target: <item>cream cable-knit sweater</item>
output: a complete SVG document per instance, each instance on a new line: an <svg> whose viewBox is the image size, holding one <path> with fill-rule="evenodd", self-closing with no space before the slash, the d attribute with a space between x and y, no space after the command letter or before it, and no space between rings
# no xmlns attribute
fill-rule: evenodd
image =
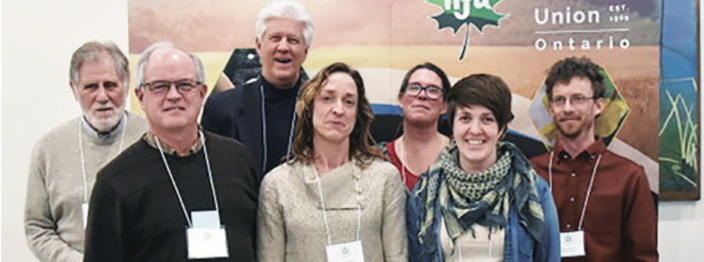
<svg viewBox="0 0 704 262"><path fill-rule="evenodd" d="M405 222L405 188L395 167L389 163L376 160L366 167L357 169L352 161L320 176L332 245L356 241L358 211L357 207L361 206L362 213L360 234L365 262L386 261L407 261L407 246ZM258 257L260 262L284 261L289 262L323 262L327 261L325 248L328 243L318 188L312 165L302 165L299 161L292 164L285 163L274 169L264 177L260 190L258 218ZM359 188L355 190L355 180Z"/></svg>
<svg viewBox="0 0 704 262"><path fill-rule="evenodd" d="M55 128L41 138L34 147L30 162L24 219L25 233L30 249L39 260L45 262L81 262L83 257L85 231L83 227L82 206L84 199L83 178L78 140L79 117L74 119ZM102 139L83 130L82 139L86 170L88 199L92 190L97 172L114 157L118 155L122 133L116 130L116 135L110 138ZM123 149L127 148L141 137L147 129L147 121L143 117L128 113L127 122Z"/></svg>

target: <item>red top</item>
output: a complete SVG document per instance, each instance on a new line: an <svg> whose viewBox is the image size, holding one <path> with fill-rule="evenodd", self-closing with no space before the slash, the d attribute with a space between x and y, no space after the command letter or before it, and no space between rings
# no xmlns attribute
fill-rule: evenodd
<svg viewBox="0 0 704 262"><path fill-rule="evenodd" d="M588 201L582 228L584 232L586 257L563 258L562 262L583 262L639 261L658 262L657 239L657 219L648 181L643 167L606 149L603 140L599 140L572 159L560 144L556 145L552 155L552 184L549 175L551 152L531 159L534 168L552 187L554 201L558 211L560 232L569 232L577 230L592 174L594 173L593 188ZM601 158L595 171L594 170L599 155Z"/></svg>
<svg viewBox="0 0 704 262"><path fill-rule="evenodd" d="M398 140L395 140L385 145L387 150L389 159L393 165L397 168L400 174L402 179L406 185L408 189L412 191L415 185L419 178L419 175L414 174L403 165L400 159L395 150L395 142Z"/></svg>

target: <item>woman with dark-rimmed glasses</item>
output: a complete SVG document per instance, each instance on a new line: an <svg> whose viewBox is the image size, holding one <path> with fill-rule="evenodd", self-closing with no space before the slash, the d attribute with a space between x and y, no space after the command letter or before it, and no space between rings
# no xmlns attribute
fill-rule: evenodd
<svg viewBox="0 0 704 262"><path fill-rule="evenodd" d="M399 103L403 113L402 127L403 133L400 137L389 143L382 145L387 157L398 170L404 183L408 189L412 190L420 175L436 160L444 146L449 142L449 138L439 132L437 127L439 119L446 109L445 100L445 94L450 90L450 83L445 73L434 64L426 62L418 65L409 70L404 78L398 95Z"/></svg>

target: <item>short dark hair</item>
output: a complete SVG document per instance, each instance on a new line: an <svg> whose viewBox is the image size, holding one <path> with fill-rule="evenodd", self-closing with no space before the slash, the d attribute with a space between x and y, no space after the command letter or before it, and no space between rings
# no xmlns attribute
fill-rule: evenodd
<svg viewBox="0 0 704 262"><path fill-rule="evenodd" d="M370 163L370 160L376 158L381 159L380 151L371 144L371 135L370 131L371 123L374 117L371 106L366 98L364 84L361 76L357 70L351 68L346 64L338 62L330 65L321 70L307 83L303 86L299 92L299 99L296 105L296 112L298 120L295 127L295 133L291 149L291 154L292 160L300 161L305 164L311 164L315 157L313 147L314 126L313 125L313 109L315 97L319 94L331 74L341 72L349 75L354 81L357 88L358 98L357 103L355 124L349 138L349 157L354 159L363 164Z"/></svg>
<svg viewBox="0 0 704 262"><path fill-rule="evenodd" d="M452 86L448 96L448 114L451 128L454 124L455 114L458 106L467 107L471 105L477 105L484 106L492 112L498 123L500 131L515 117L511 112L511 106L512 94L506 83L501 78L488 74L474 74L460 80Z"/></svg>
<svg viewBox="0 0 704 262"><path fill-rule="evenodd" d="M604 76L600 72L602 67L594 63L587 57L578 58L574 57L570 57L559 61L554 64L549 71L548 76L545 82L546 86L546 93L549 99L552 99L553 91L554 86L559 83L566 84L570 82L575 77L582 77L590 80L592 88L594 99L603 98L605 93L606 88Z"/></svg>
<svg viewBox="0 0 704 262"><path fill-rule="evenodd" d="M447 98L447 95L451 87L450 81L444 71L435 65L429 62L425 62L425 63L417 65L408 71L404 77L398 94L402 94L406 91L411 76L414 72L420 69L425 69L429 70L433 72L441 79L442 85L442 89L444 93L443 98L446 102Z"/></svg>

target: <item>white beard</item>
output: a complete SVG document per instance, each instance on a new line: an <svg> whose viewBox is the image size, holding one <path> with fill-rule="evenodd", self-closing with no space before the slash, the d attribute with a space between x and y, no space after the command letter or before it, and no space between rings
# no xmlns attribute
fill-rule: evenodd
<svg viewBox="0 0 704 262"><path fill-rule="evenodd" d="M86 119L90 126L99 132L107 132L111 131L118 125L124 114L124 108L119 108L116 113L111 115L107 117L99 117L95 115L90 112L83 112Z"/></svg>

